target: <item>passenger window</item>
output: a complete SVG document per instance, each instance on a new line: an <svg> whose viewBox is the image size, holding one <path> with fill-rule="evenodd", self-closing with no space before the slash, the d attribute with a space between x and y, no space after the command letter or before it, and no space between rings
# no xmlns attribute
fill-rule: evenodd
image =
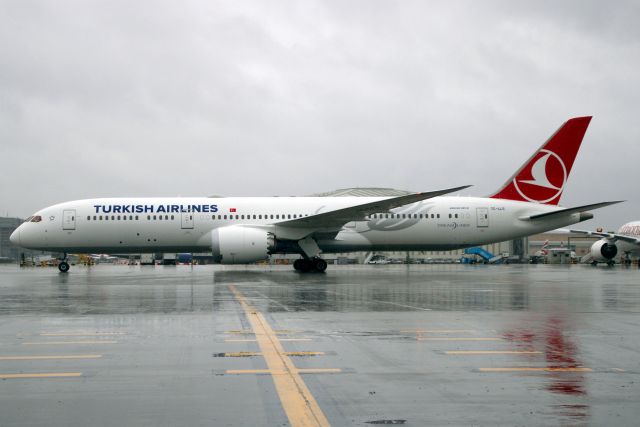
<svg viewBox="0 0 640 427"><path fill-rule="evenodd" d="M153 220L157 220L157 216L155 214L153 217Z"/></svg>
<svg viewBox="0 0 640 427"><path fill-rule="evenodd" d="M439 219L440 218L440 214L438 214L435 216Z"/></svg>
<svg viewBox="0 0 640 427"><path fill-rule="evenodd" d="M239 219L239 215L235 215L235 218L236 220Z"/></svg>
<svg viewBox="0 0 640 427"><path fill-rule="evenodd" d="M115 216L112 215L111 218L112 221L115 220Z"/></svg>
<svg viewBox="0 0 640 427"><path fill-rule="evenodd" d="M224 220L227 220L227 215L224 215Z"/></svg>
<svg viewBox="0 0 640 427"><path fill-rule="evenodd" d="M289 219L291 219L291 214L288 214L287 217Z"/></svg>
<svg viewBox="0 0 640 427"><path fill-rule="evenodd" d="M257 217L254 213L253 218L253 219L257 219L255 218Z"/></svg>
<svg viewBox="0 0 640 427"><path fill-rule="evenodd" d="M109 220L109 216L105 216L105 220Z"/></svg>
<svg viewBox="0 0 640 427"><path fill-rule="evenodd" d="M99 216L99 220L103 220L103 217L101 216Z"/></svg>
<svg viewBox="0 0 640 427"><path fill-rule="evenodd" d="M458 214L455 214L455 218L458 218Z"/></svg>
<svg viewBox="0 0 640 427"><path fill-rule="evenodd" d="M127 220L127 216L125 214L122 218L123 220Z"/></svg>
<svg viewBox="0 0 640 427"><path fill-rule="evenodd" d="M270 216L270 219L273 219L274 217L272 213Z"/></svg>
<svg viewBox="0 0 640 427"><path fill-rule="evenodd" d="M150 220L151 219L150 215L147 215L147 220Z"/></svg>
<svg viewBox="0 0 640 427"><path fill-rule="evenodd" d="M160 216L159 214L158 219L158 220L162 220L163 219L161 214Z"/></svg>
<svg viewBox="0 0 640 427"><path fill-rule="evenodd" d="M96 216L93 216L93 220L96 220Z"/></svg>
<svg viewBox="0 0 640 427"><path fill-rule="evenodd" d="M215 215L212 215L212 220L215 220ZM173 217L173 216L172 215L172 217Z"/></svg>
<svg viewBox="0 0 640 427"><path fill-rule="evenodd" d="M139 220L139 216L137 214L135 217L135 220Z"/></svg>
<svg viewBox="0 0 640 427"><path fill-rule="evenodd" d="M245 219L245 216L243 215L241 215L241 219Z"/></svg>
<svg viewBox="0 0 640 427"><path fill-rule="evenodd" d="M89 216L87 216L87 220L90 221L91 219L91 217Z"/></svg>

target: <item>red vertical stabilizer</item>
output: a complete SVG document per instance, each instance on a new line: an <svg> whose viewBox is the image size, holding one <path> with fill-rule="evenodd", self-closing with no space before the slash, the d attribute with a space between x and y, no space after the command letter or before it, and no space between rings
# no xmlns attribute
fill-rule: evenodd
<svg viewBox="0 0 640 427"><path fill-rule="evenodd" d="M504 199L554 205L558 205L578 151L591 119L590 117L573 118L564 123L534 154L491 198Z"/></svg>

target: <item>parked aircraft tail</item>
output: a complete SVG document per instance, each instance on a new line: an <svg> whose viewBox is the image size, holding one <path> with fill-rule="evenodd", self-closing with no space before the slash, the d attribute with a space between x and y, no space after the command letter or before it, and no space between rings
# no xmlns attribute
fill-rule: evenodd
<svg viewBox="0 0 640 427"><path fill-rule="evenodd" d="M573 118L565 122L521 167L503 186L503 187L490 197L495 198L531 202L552 205L558 205L575 159L592 116Z"/></svg>

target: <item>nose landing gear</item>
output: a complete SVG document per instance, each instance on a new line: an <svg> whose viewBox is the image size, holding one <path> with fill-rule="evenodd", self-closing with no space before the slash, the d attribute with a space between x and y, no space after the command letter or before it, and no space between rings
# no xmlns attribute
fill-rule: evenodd
<svg viewBox="0 0 640 427"><path fill-rule="evenodd" d="M67 255L65 252L64 254L59 264L58 263L58 268L61 273L66 273L69 271L70 267L70 266L67 261Z"/></svg>

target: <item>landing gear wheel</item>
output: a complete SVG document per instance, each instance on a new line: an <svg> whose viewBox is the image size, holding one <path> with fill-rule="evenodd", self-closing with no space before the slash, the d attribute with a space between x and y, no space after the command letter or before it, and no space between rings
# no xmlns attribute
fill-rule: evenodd
<svg viewBox="0 0 640 427"><path fill-rule="evenodd" d="M297 259L294 263L294 269L297 271L304 272L302 273L308 272L311 270L312 266L311 262L309 260L305 259Z"/></svg>
<svg viewBox="0 0 640 427"><path fill-rule="evenodd" d="M327 262L324 260L320 258L316 258L312 260L313 267L315 271L322 273L323 271L324 273L327 268Z"/></svg>
<svg viewBox="0 0 640 427"><path fill-rule="evenodd" d="M59 271L63 273L67 273L68 272L70 268L69 264L65 261L63 261L59 263L58 267Z"/></svg>

